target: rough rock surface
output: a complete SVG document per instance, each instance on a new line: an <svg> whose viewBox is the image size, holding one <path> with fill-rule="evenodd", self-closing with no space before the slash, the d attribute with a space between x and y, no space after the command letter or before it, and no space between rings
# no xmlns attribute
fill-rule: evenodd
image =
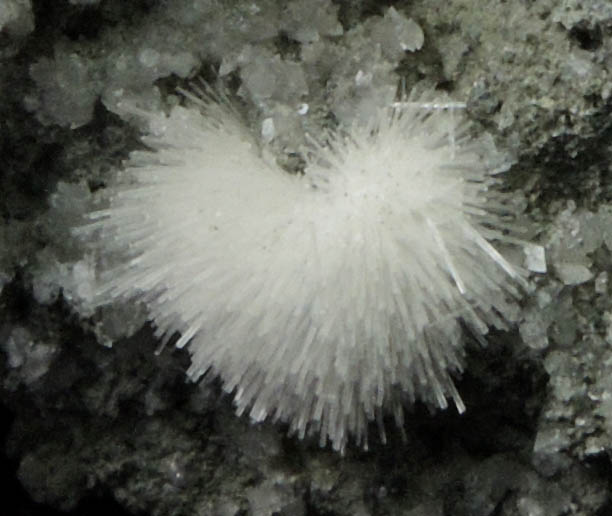
<svg viewBox="0 0 612 516"><path fill-rule="evenodd" d="M612 265L612 113L612 7L600 0L538 0L531 2L420 0L389 3L370 0L266 0L82 1L5 0L0 9L0 401L13 423L5 429L7 463L35 502L81 514L92 498L136 514L237 515L602 516L612 513L612 306L609 281ZM96 191L139 143L136 122L120 117L116 103L128 97L159 110L178 101L174 90L196 75L222 78L242 101L250 123L289 171L298 170L305 134L352 121L393 100L400 84L422 91L435 88L466 104L468 116L517 160L506 178L533 246L526 255L536 288L525 301L515 332L490 334L485 350L473 343L459 388L468 408L466 415L414 407L402 435L389 424L387 445L373 438L368 451L349 448L344 458L311 442L287 437L284 428L265 423L255 427L236 416L216 385L191 385L184 380L189 356L170 347L156 355L157 344L140 306L91 307L93 264L70 233Z"/></svg>

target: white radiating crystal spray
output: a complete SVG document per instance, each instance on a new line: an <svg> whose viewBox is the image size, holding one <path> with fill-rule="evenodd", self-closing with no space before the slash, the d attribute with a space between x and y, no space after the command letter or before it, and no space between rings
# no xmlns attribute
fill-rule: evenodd
<svg viewBox="0 0 612 516"><path fill-rule="evenodd" d="M317 139L307 154L305 175L290 175L262 157L258 144L225 98L201 91L190 96L193 107L175 107L169 115L134 112L149 121L150 133L142 140L153 150L134 153L118 180L102 193L108 207L93 213L86 233L95 232L106 256L124 256L124 262L103 274L100 301L135 297L146 303L160 336L180 332L179 346L187 345L193 360L188 374L195 380L205 374L220 377L226 391L233 393L238 413L248 412L253 420L284 420L300 436L312 431L342 450L349 435L366 445L368 420L380 419L387 410L402 424L401 402L419 400L444 408L450 396L460 411L465 408L449 374L462 368L461 320L477 334L485 334L490 326L505 327L503 314L512 307L525 277L494 248L492 241L503 241L508 209L495 184L507 165L488 138L470 138L462 116L447 109L422 108L417 101L402 103L399 109L382 110L369 124Z"/></svg>

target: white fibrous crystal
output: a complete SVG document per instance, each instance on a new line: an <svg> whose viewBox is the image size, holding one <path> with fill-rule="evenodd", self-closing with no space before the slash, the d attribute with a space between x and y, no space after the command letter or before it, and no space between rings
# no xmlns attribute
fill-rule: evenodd
<svg viewBox="0 0 612 516"><path fill-rule="evenodd" d="M418 102L408 103L400 110L380 109L365 125L353 124L349 136L328 134L324 143L313 138L303 174L290 175L262 154L259 144L228 102L217 95L198 90L198 96L186 92L194 107L175 106L168 115L151 113L145 116L153 130L142 139L151 150L134 152L126 168L99 196L104 207L91 213L85 230L91 234L93 249L105 256L123 256L102 273L95 303L143 301L161 339L180 333L177 346L188 346L192 360L188 373L192 379L220 377L225 391L232 393L238 414L248 413L253 421L282 420L300 437L312 432L341 451L352 434L357 443L367 444L368 422L391 412L399 425L403 419L402 402L420 399L431 406L445 408L451 398L460 412L465 409L451 377L463 368L462 323L482 336L490 327L508 328L504 314L516 314L516 302L526 284L526 272L512 265L494 246L506 240L506 220L497 213L509 200L496 186L509 161L495 150L491 138L470 138L461 116L444 109L423 109ZM261 93L265 88L250 76L249 91Z"/></svg>

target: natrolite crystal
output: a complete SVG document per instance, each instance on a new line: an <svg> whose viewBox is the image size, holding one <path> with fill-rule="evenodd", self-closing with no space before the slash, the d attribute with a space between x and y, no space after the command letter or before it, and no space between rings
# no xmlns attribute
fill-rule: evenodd
<svg viewBox="0 0 612 516"><path fill-rule="evenodd" d="M461 411L465 408L450 376L463 366L462 323L481 336L492 326L505 328L504 314L511 312L525 282L523 271L510 264L492 244L512 242L506 235L508 200L496 186L508 163L487 137L472 138L460 112L421 102L405 102L383 111L368 123L316 139L306 153L305 174L291 175L263 156L259 144L225 96L196 88L186 107L175 106L168 116L130 109L148 122L149 130L143 141L151 150L134 152L115 182L100 193L105 208L91 213L87 233L95 232L100 253L124 258L121 265L101 273L100 301L131 297L145 302L160 336L180 333L179 346L187 345L192 357L189 377L220 377L225 390L233 394L238 413L248 412L255 422L269 418L286 422L296 434L319 433L322 445L329 440L335 449L343 450L350 435L366 446L368 422L391 412L401 425L403 402L419 400L444 409L450 396Z"/></svg>

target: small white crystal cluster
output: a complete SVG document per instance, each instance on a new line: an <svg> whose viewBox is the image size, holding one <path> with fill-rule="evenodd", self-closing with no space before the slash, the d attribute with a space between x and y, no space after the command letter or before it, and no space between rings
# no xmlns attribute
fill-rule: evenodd
<svg viewBox="0 0 612 516"><path fill-rule="evenodd" d="M195 108L175 107L167 117L129 109L149 120L149 134L143 140L153 151L136 152L116 182L101 194L107 207L94 212L85 232L98 243L103 256L124 256L123 261L103 275L99 302L135 299L145 302L160 336L180 335L177 346L187 345L192 357L190 377L220 376L225 390L233 394L238 413L248 412L255 422L270 418L287 422L300 437L312 431L341 451L351 433L359 443L367 443L367 424L390 410L401 425L403 401L421 399L433 406L446 407L449 396L464 410L450 374L461 369L463 350L460 320L480 336L491 326L505 329L504 313L514 313L524 275L494 249L491 240L505 240L507 199L494 187L507 164L488 138L470 138L460 115L407 102L400 110L382 110L366 125L354 125L349 135L329 134L327 144L312 142L304 175L290 175L262 156L258 145L227 100L199 92Z"/></svg>
<svg viewBox="0 0 612 516"><path fill-rule="evenodd" d="M28 279L36 302L48 305L55 303L61 298L75 312L84 319L96 314L95 325L92 329L100 343L109 346L118 339L131 336L147 321L142 306L132 303L128 305L119 303L100 308L96 301L96 290L98 286L96 275L97 264L93 255L85 253L82 245L72 237L71 230L82 221L83 213L90 209L91 195L89 187L83 183L71 183L59 182L54 193L48 199L49 208L36 223L40 240L45 242L45 246L40 249L32 244L28 247L23 247L23 241L30 241L23 235L32 228L26 225L26 229L19 230L19 224L13 223L7 229L17 230L13 234L0 230L0 293L4 277L2 270L12 271L19 262L15 256L4 256L2 251L15 249L15 253L21 253L22 265L27 264ZM4 246L9 238L12 244ZM12 278L7 274L7 281Z"/></svg>
<svg viewBox="0 0 612 516"><path fill-rule="evenodd" d="M337 7L329 0L279 2L275 0L239 1L226 3L213 0L176 0L155 6L146 16L134 23L119 23L113 27L104 27L96 44L59 40L50 56L41 58L30 66L30 74L37 87L26 98L26 107L35 113L41 122L75 128L86 124L92 119L95 100L100 99L111 112L125 93L155 96L153 84L157 79L174 75L184 79L206 61L229 62L244 49L253 48L255 53L267 56L274 47L273 40L282 33L299 42L304 43L342 34L342 28L337 19ZM20 5L22 1L10 0L8 5ZM283 91L291 91L285 83ZM0 23L3 9L0 2ZM80 4L94 3L80 0Z"/></svg>
<svg viewBox="0 0 612 516"><path fill-rule="evenodd" d="M553 201L549 207L555 218L546 228L541 240L546 249L549 273L539 281L539 287L524 309L520 329L524 342L543 356L543 366L549 377L545 404L542 409L533 451L532 463L544 476L551 476L567 469L576 457L581 459L599 457L606 453L612 433L612 315L609 279L609 258L612 247L612 206L601 204L595 209L577 205L574 201L563 202Z"/></svg>
<svg viewBox="0 0 612 516"><path fill-rule="evenodd" d="M565 209L560 212L551 231L547 245L549 256L557 277L566 285L575 285L583 283L593 278L592 262L589 255L604 243L608 249L612 249L612 211L608 205L602 205L596 213L585 209L577 209L576 204L571 200Z"/></svg>
<svg viewBox="0 0 612 516"><path fill-rule="evenodd" d="M575 338L577 325L575 311L572 305L571 288L593 280L596 295L605 295L608 291L608 272L599 270L593 264L592 254L604 246L608 253L612 248L612 206L602 204L596 211L576 207L575 201L570 201L558 213L542 240L542 246L531 245L526 247L526 264L529 269L538 272L550 272L546 284L541 286L523 312L519 329L521 336L526 344L535 349L543 349L549 346L549 338L552 331L556 343L564 347L572 345Z"/></svg>
<svg viewBox="0 0 612 516"><path fill-rule="evenodd" d="M83 211L88 209L90 193L86 185L59 182L55 191L49 198L49 208L39 223L41 234L47 241L47 245L36 253L29 268L34 297L38 303L52 304L62 295L74 310L84 317L92 315L94 308L95 269L92 256L82 256L82 250L71 237L70 230L77 223Z"/></svg>
<svg viewBox="0 0 612 516"><path fill-rule="evenodd" d="M33 384L47 372L53 360L57 355L58 349L54 344L38 340L25 327L15 326L7 338L3 340L0 346L6 356L9 372L3 380L4 387L11 390L16 390L21 383L29 386Z"/></svg>
<svg viewBox="0 0 612 516"><path fill-rule="evenodd" d="M237 74L242 84L239 94L255 106L268 140L277 143L277 148L296 152L305 131L312 130L307 113L325 117L330 107L339 121L348 124L355 115L367 119L379 108L394 99L398 79L394 72L404 55L422 48L424 33L414 20L392 7L345 31L338 19L338 6L329 0L279 2L275 0L238 1L225 4L210 0L175 0L157 6L135 25L120 23L113 27L105 26L96 42L60 40L50 52L30 66L30 75L35 86L26 96L25 105L43 123L75 128L90 123L98 99L111 111L121 113L116 107L119 102L135 95L149 100L151 107L160 102L160 94L154 84L158 79L174 75L181 78L189 77L206 62L220 62L219 75ZM295 47L294 53L279 51L277 40L281 34Z"/></svg>
<svg viewBox="0 0 612 516"><path fill-rule="evenodd" d="M35 87L25 98L26 107L34 111L40 121L75 128L91 122L95 103L99 98L108 109L125 116L116 106L123 99L135 96L150 109L159 109L161 93L151 85L158 79L170 75L186 77L207 58L221 62L220 76L236 73L241 79L240 95L256 108L261 121L260 132L263 140L285 155L303 145L305 132L320 132L321 120L329 111L324 85L327 81L333 90L332 107L346 123L351 123L351 117L361 114L366 117L391 99L397 85L397 78L392 71L408 49L422 45L422 30L403 13L391 8L367 19L367 28L358 25L345 33L337 18L338 6L329 0L278 2L274 1L236 2L226 7L207 0L179 0L156 7L135 25L120 24L104 27L97 42L60 40L49 54L31 65L30 71ZM61 294L77 312L84 316L92 314L90 259L75 249L65 251L66 239L55 228L68 227L70 222L61 218L62 208L52 207L43 224L51 230L43 236L54 243L35 256L29 269L36 300L52 304ZM88 187L60 183L52 203L65 196L70 219L89 197ZM301 47L300 56L281 55L273 42L281 32ZM0 287L10 280L16 259L0 257ZM105 343L113 336L131 334L132 324L122 330L113 322L110 328L101 329L100 336ZM16 237L0 230L0 242Z"/></svg>
<svg viewBox="0 0 612 516"><path fill-rule="evenodd" d="M344 124L350 125L355 118L365 121L374 116L381 107L388 106L395 98L397 91L397 79L393 72L407 52L418 51L424 43L424 33L417 23L391 6L382 16L371 16L364 23L348 30L339 44L318 41L303 46L301 54L303 65L310 77L320 78L326 85L326 101L339 121Z"/></svg>

